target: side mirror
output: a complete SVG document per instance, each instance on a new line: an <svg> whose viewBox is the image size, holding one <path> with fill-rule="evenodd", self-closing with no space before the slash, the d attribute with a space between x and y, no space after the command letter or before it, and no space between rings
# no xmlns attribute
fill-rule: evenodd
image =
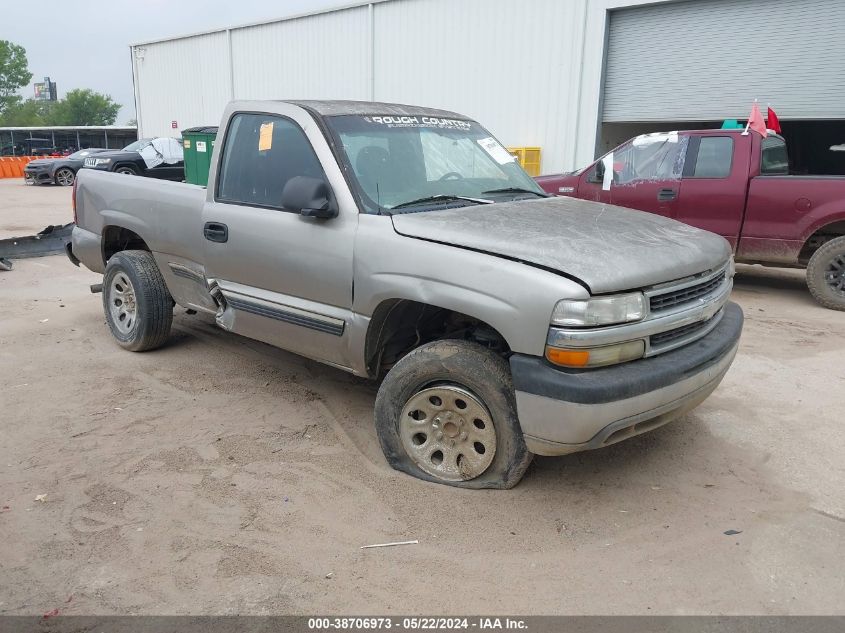
<svg viewBox="0 0 845 633"><path fill-rule="evenodd" d="M596 163L593 177L591 180L594 182L603 182L605 174L605 167L604 163L601 159L600 161Z"/></svg>
<svg viewBox="0 0 845 633"><path fill-rule="evenodd" d="M298 212L304 216L325 219L337 217L338 211L337 206L333 199L329 185L322 179L303 176L295 176L286 183L282 192L281 203L284 208Z"/></svg>

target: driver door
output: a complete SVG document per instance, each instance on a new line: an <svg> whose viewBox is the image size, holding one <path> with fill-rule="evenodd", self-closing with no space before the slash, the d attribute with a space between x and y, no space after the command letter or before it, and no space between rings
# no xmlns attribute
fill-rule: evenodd
<svg viewBox="0 0 845 633"><path fill-rule="evenodd" d="M203 229L206 275L211 289L225 300L226 310L218 313L217 321L223 328L306 356L346 368L351 366L347 351L352 302L353 245L358 211L340 203L339 215L330 219L308 218L281 206L282 189L292 177L303 176L325 179L336 192L342 185L342 176L320 131L307 113L294 106L279 104L280 113L234 112L229 119L223 145L215 164L217 177L204 209ZM327 176L316 151L333 167L331 181Z"/></svg>
<svg viewBox="0 0 845 633"><path fill-rule="evenodd" d="M611 202L615 205L645 211L676 219L681 190L681 178L689 137L675 133L657 133L638 137L624 144L612 152L613 181L611 188Z"/></svg>

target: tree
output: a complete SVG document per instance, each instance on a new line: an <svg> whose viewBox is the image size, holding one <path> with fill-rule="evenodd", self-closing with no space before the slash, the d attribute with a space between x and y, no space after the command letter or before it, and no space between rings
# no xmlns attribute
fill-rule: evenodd
<svg viewBox="0 0 845 633"><path fill-rule="evenodd" d="M28 71L28 63L25 48L6 40L0 40L0 115L10 106L20 103L21 99L16 93L20 88L28 84L33 75Z"/></svg>
<svg viewBox="0 0 845 633"><path fill-rule="evenodd" d="M63 100L56 103L51 116L51 125L113 125L121 106L108 95L104 95L88 89L76 89L68 92Z"/></svg>
<svg viewBox="0 0 845 633"><path fill-rule="evenodd" d="M45 126L52 125L54 111L57 103L48 101L38 101L31 99L24 100L26 101L18 100L17 102L9 104L6 108L0 115L0 126L18 127L37 126Z"/></svg>

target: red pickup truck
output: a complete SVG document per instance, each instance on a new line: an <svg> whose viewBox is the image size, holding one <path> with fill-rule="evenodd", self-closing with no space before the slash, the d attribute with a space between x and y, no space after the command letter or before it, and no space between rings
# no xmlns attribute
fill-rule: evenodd
<svg viewBox="0 0 845 633"><path fill-rule="evenodd" d="M536 181L549 193L593 200L663 215L721 235L731 242L738 262L807 268L806 279L810 292L821 305L832 309L845 310L845 176L790 176L786 143L781 136L770 133L765 139L758 133L743 134L735 130L700 130L647 134L631 139L583 169L567 174L539 176Z"/></svg>

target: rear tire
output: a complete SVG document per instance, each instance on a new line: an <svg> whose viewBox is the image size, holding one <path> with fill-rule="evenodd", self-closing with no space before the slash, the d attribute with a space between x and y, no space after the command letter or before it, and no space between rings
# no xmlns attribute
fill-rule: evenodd
<svg viewBox="0 0 845 633"><path fill-rule="evenodd" d="M112 334L120 346L130 351L140 352L158 348L166 342L169 336L173 317L173 300L151 253L146 251L129 250L116 253L108 261L103 280L103 301L105 316Z"/></svg>
<svg viewBox="0 0 845 633"><path fill-rule="evenodd" d="M75 179L75 174L72 169L66 168L61 168L55 172L54 181L57 185L64 186L73 186Z"/></svg>
<svg viewBox="0 0 845 633"><path fill-rule="evenodd" d="M440 340L421 346L400 359L386 376L379 389L375 405L375 423L380 443L386 459L393 468L424 480L465 488L511 488L520 481L533 457L526 447L518 420L513 387L508 364L503 358L478 344L455 340Z"/></svg>
<svg viewBox="0 0 845 633"><path fill-rule="evenodd" d="M827 308L835 310L845 311L845 236L841 236L828 241L816 250L809 261L806 273L806 282L811 293L818 303Z"/></svg>

